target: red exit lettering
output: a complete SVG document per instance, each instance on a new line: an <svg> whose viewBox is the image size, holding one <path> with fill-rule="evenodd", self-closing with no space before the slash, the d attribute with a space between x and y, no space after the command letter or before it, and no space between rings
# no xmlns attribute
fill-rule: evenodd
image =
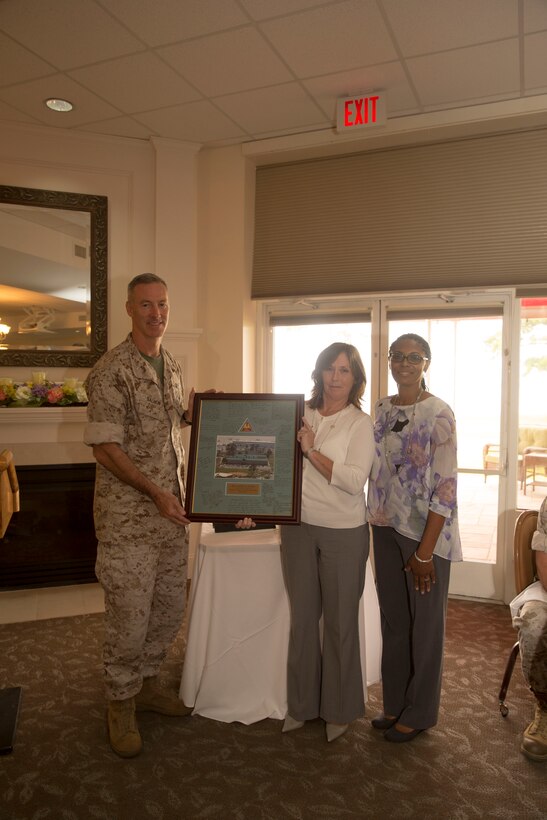
<svg viewBox="0 0 547 820"><path fill-rule="evenodd" d="M351 100L346 100L344 104L344 127L350 127L358 125L374 124L377 120L377 103L379 99L378 95L374 96L358 98Z"/></svg>

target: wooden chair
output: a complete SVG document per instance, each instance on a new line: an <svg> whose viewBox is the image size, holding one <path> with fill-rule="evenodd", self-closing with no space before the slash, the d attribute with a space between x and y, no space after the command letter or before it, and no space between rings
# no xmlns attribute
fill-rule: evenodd
<svg viewBox="0 0 547 820"><path fill-rule="evenodd" d="M534 581L536 572L534 552L531 548L532 537L537 528L538 511L534 510L523 510L518 517L515 526L513 547L515 582L517 595ZM506 666L503 679L498 697L500 713L503 717L507 716L509 710L505 702L505 698L519 651L519 642L517 641L512 648Z"/></svg>
<svg viewBox="0 0 547 820"><path fill-rule="evenodd" d="M0 538L3 538L13 513L20 510L19 489L12 452L6 449L0 452Z"/></svg>
<svg viewBox="0 0 547 820"><path fill-rule="evenodd" d="M488 443L483 446L483 459L484 481L486 482L489 470L499 470L500 450L499 444Z"/></svg>

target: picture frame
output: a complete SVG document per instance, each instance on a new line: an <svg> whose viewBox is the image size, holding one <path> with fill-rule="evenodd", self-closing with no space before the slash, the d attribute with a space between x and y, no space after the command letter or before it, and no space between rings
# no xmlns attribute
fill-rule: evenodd
<svg viewBox="0 0 547 820"><path fill-rule="evenodd" d="M245 517L251 517L257 523L300 524L302 477L302 455L296 437L304 412L304 396L300 394L262 394L196 393L194 401L187 478L185 509L189 521L233 523Z"/></svg>

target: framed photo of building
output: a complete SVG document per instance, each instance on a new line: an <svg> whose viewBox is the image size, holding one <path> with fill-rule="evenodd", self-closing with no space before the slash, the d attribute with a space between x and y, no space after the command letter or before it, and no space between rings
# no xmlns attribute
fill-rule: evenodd
<svg viewBox="0 0 547 820"><path fill-rule="evenodd" d="M251 517L258 523L295 524L300 522L302 471L302 456L296 437L304 412L304 396L299 394L247 394L197 393L194 401L187 481L185 507L189 520L207 522L235 522L244 517Z"/></svg>

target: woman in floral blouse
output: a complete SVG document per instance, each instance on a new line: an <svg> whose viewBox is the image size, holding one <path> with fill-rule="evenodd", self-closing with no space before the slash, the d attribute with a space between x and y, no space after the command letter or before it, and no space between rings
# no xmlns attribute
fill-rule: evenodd
<svg viewBox="0 0 547 820"><path fill-rule="evenodd" d="M446 609L451 562L462 560L457 518L456 484L457 480L456 433L453 412L447 404L427 391L424 376L430 364L431 352L428 343L416 334L405 334L392 343L389 353L391 373L398 386L398 394L378 401L375 410L375 434L376 456L369 481L368 502L369 520L372 527L377 584L380 605L383 643L382 670L384 712L372 720L373 727L384 731L385 740L404 743L437 723L440 697Z"/></svg>

